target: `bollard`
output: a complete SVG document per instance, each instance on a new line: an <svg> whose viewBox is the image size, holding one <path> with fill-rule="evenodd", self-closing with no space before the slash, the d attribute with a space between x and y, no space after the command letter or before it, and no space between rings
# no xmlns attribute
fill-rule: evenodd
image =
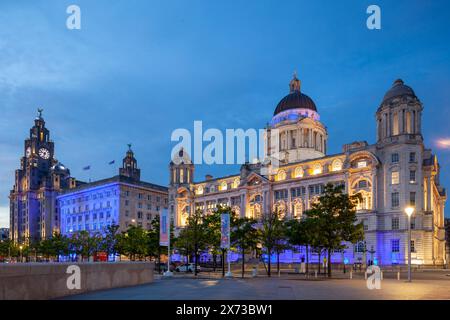
<svg viewBox="0 0 450 320"><path fill-rule="evenodd" d="M281 275L281 269L279 269L278 272L278 277L282 276Z"/></svg>
<svg viewBox="0 0 450 320"><path fill-rule="evenodd" d="M397 280L400 280L400 272L397 272Z"/></svg>
<svg viewBox="0 0 450 320"><path fill-rule="evenodd" d="M352 270L350 270L350 279L352 279Z"/></svg>
<svg viewBox="0 0 450 320"><path fill-rule="evenodd" d="M363 273L365 274L365 280L367 280L367 272Z"/></svg>
<svg viewBox="0 0 450 320"><path fill-rule="evenodd" d="M315 270L315 278L317 278L317 270Z"/></svg>

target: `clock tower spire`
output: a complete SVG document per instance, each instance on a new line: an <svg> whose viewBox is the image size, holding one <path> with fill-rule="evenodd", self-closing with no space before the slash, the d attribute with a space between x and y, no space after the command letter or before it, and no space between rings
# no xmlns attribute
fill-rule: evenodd
<svg viewBox="0 0 450 320"><path fill-rule="evenodd" d="M134 156L134 153L131 148L131 144L128 144L128 150L127 150L125 158L123 160L123 164L122 168L119 169L119 174L133 179L133 180L140 181L140 170L137 165L137 161Z"/></svg>
<svg viewBox="0 0 450 320"><path fill-rule="evenodd" d="M38 113L34 120L34 125L29 132L29 136L24 142L24 154L21 158L20 163L20 168L16 170L14 186L10 193L10 206L11 210L10 223L11 232L10 237L16 243L26 243L31 240L39 240L51 237L54 232L59 230L59 221L56 206L56 197L62 189L65 189L75 185L76 181L70 177L70 171L54 158L54 143L50 139L50 133L45 125L45 121L42 115L43 109L38 109Z"/></svg>

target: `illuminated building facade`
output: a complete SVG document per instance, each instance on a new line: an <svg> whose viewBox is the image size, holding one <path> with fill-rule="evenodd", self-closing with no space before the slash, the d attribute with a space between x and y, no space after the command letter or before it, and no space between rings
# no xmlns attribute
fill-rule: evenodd
<svg viewBox="0 0 450 320"><path fill-rule="evenodd" d="M104 234L106 226L119 225L119 232L127 230L130 225L140 226L146 229L150 229L153 218L159 215L160 211L168 206L168 188L140 180L140 172L133 152L130 147L127 152L117 176L85 184L73 189L68 190L57 197L61 215L61 232L69 237L76 232L85 230L91 234Z"/></svg>
<svg viewBox="0 0 450 320"><path fill-rule="evenodd" d="M305 211L323 190L326 183L343 184L349 194L361 194L362 200L357 207L357 219L364 224L365 240L355 245L349 244L344 253L335 253L332 258L332 262L340 262L345 259L350 263L371 261L377 265L406 264L408 234L407 217L404 210L407 206L415 206L415 212L411 220L412 233L412 264L441 265L445 263L444 207L446 199L446 192L439 182L440 167L436 157L424 144L421 129L423 106L412 89L397 79L385 95L376 113L377 137L376 143L370 145L363 140L344 145L340 154L327 155L327 144L328 136L326 128L320 121L320 117L315 104L311 98L301 92L299 81L295 75L290 84L290 93L280 101L276 108L267 131L278 129L279 150L269 150L269 154L278 154L282 164L276 172L264 175L261 170L268 164L254 163L243 164L239 174L217 178L207 176L205 180L194 182L194 166L184 149L178 153L178 161L170 162L169 206L178 229L183 227L189 214L198 208L206 214L212 211L219 204L229 205L238 215L259 218L266 212L278 209L287 219L300 219ZM296 262L305 257L304 247L293 251L286 251L282 256L282 260Z"/></svg>
<svg viewBox="0 0 450 320"><path fill-rule="evenodd" d="M15 171L15 183L10 193L10 238L14 241L20 243L27 243L31 241L37 241L51 237L54 232L58 232L60 227L59 213L56 203L56 196L63 190L76 187L79 182L70 176L70 171L55 158L54 142L50 138L50 133L42 116L42 110L38 110L38 115L35 120L35 124L30 130L29 138L25 140L23 154L19 169Z"/></svg>

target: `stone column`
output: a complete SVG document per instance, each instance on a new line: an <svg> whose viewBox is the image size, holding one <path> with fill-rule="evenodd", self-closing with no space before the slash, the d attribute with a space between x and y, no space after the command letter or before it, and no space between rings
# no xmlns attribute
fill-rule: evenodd
<svg viewBox="0 0 450 320"><path fill-rule="evenodd" d="M291 218L293 217L292 206L291 188L286 189L288 190L288 202L287 215L290 219Z"/></svg>

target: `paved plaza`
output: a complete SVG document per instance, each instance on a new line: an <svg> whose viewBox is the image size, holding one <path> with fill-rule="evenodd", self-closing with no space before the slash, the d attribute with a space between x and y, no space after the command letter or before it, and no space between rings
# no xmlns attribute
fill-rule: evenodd
<svg viewBox="0 0 450 320"><path fill-rule="evenodd" d="M301 275L292 275L286 274L269 278L261 276L254 278L246 278L242 279L237 276L231 279L222 279L219 274L201 274L197 278L192 275L177 274L170 278L165 278L158 275L156 280L151 284L96 292L68 297L65 299L100 300L122 299L137 300L220 300L263 300L322 299L363 299L367 300L380 299L450 299L450 271L441 271L419 272L414 273L414 279L412 283L405 282L405 274L401 274L404 279L398 280L396 273L385 273L384 278L381 282L381 289L368 290L363 274L355 274L351 280L347 275L338 275L333 279L327 279L322 277L307 279Z"/></svg>

